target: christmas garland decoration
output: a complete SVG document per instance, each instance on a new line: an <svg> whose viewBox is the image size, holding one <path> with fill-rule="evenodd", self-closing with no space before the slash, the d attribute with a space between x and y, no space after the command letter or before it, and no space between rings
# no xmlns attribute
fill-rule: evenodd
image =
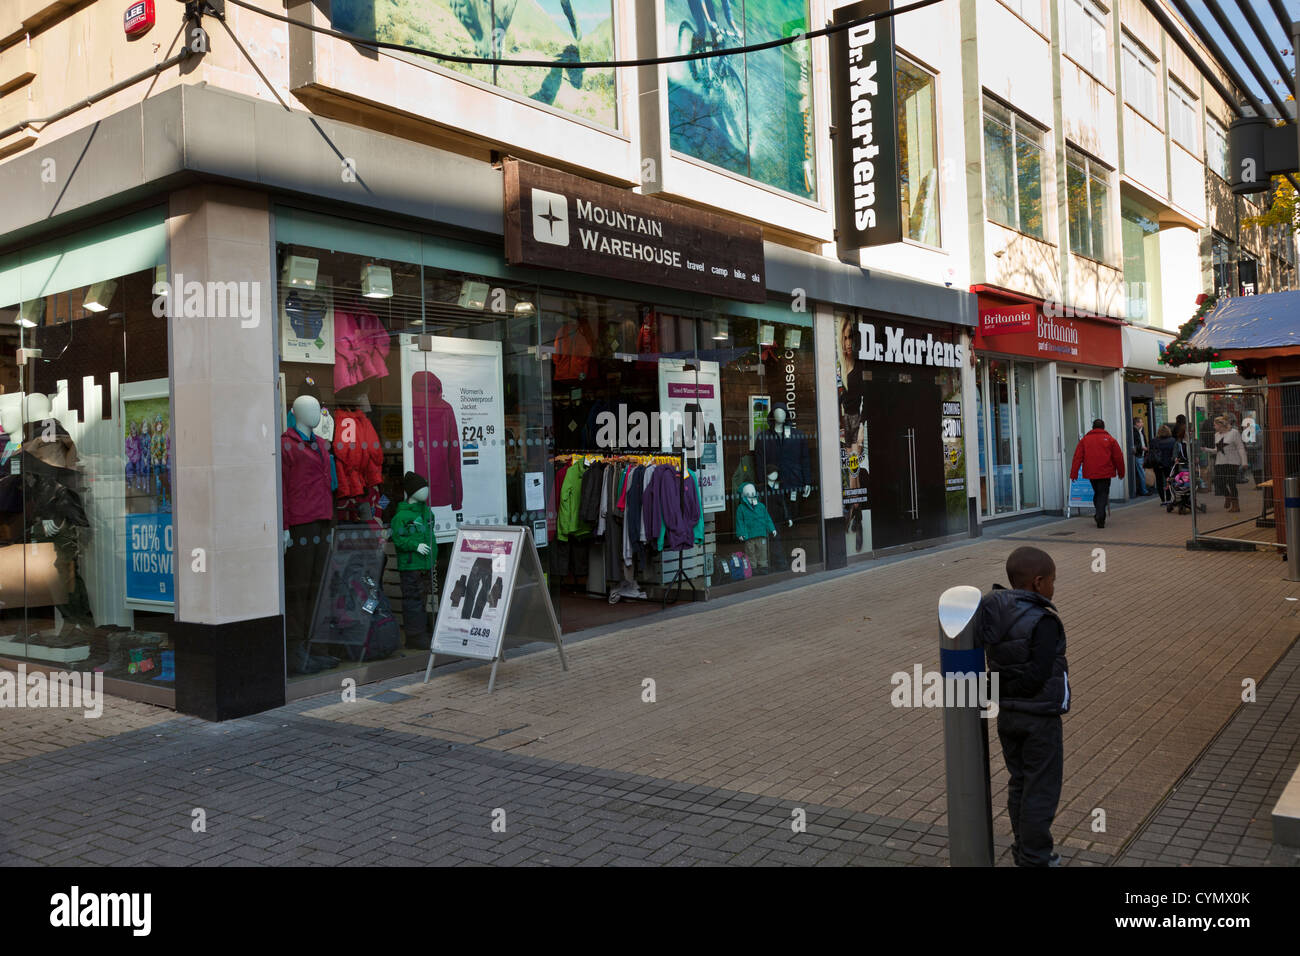
<svg viewBox="0 0 1300 956"><path fill-rule="evenodd" d="M1209 362L1219 360L1219 350L1202 347L1194 347L1189 344L1190 340L1204 323L1206 315L1211 311L1217 302L1217 298L1214 294L1202 293L1195 298L1197 309L1193 316L1179 328L1177 335L1173 341L1166 345L1162 359L1163 363L1173 367L1189 364Z"/></svg>

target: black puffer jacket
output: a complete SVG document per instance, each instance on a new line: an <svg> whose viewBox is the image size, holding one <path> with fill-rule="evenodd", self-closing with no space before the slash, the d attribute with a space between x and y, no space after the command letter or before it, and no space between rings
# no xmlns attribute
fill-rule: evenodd
<svg viewBox="0 0 1300 956"><path fill-rule="evenodd" d="M980 604L976 641L985 651L988 670L999 674L999 706L1008 710L1047 715L1058 715L1069 711L1070 696L1064 627L1054 629L1059 636L1049 679L1031 696L1021 696L1017 688L1037 683L1032 676L1031 637L1044 616L1058 617L1051 601L1033 591L1003 588L994 584L994 589Z"/></svg>

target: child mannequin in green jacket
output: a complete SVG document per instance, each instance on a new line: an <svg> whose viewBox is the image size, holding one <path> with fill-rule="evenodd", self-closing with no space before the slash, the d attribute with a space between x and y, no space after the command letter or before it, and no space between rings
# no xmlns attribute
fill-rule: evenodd
<svg viewBox="0 0 1300 956"><path fill-rule="evenodd" d="M742 488L741 499L737 506L735 520L735 531L737 540L744 543L746 553L754 570L766 569L768 564L768 538L776 536L777 532L773 521L765 505L759 501L756 489L753 483L745 483Z"/></svg>
<svg viewBox="0 0 1300 956"><path fill-rule="evenodd" d="M414 472L407 472L403 478L403 490L407 499L398 505L391 522L391 534L397 557L397 566L400 575L403 606L403 626L407 648L425 650L429 648L429 634L425 604L432 587L432 570L437 560L437 547L431 510L427 503L429 488L426 480Z"/></svg>

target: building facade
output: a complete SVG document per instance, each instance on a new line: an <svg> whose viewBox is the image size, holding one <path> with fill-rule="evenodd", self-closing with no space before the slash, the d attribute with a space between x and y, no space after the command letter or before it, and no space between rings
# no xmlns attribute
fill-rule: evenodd
<svg viewBox="0 0 1300 956"><path fill-rule="evenodd" d="M1093 416L1123 422L1135 388L1150 388L1154 417L1178 401L1157 350L1179 302L1208 286L1206 235L1216 230L1263 263L1260 282L1286 282L1283 258L1233 216L1215 218L1204 160L1174 159L1178 140L1127 103L1121 78L1126 37L1159 54L1162 91L1181 74L1206 114L1205 92L1142 27L1140 4L1080 17L1072 4L955 0L897 18L894 78L903 240L837 257L828 58L820 41L668 65L575 70L564 63L704 51L796 34L827 21L839 4L786 0L760 5L541 0L525 5L270 0L188 23L181 4L158 4L152 28L128 39L117 5L18 0L0 15L0 424L3 428L0 660L104 672L110 690L217 719L424 667L430 619L445 594L466 618L495 600L490 579L445 579L456 528L523 526L537 543L560 624L565 632L632 619L677 596L705 598L977 533L983 520L1068 506L1065 469L1073 443ZM547 67L468 64L352 44L327 30L466 57L543 60ZM1085 59L1076 32L1100 24L1106 59ZM1158 130L1165 178L1148 162ZM1021 312L1018 332L989 318Z"/></svg>

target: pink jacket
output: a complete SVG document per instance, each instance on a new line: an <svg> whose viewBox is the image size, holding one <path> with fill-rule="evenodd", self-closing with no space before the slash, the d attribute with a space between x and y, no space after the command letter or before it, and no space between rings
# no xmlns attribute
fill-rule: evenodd
<svg viewBox="0 0 1300 956"><path fill-rule="evenodd" d="M336 363L333 387L337 390L355 385L369 378L385 377L388 373L386 358L391 348L388 333L379 319L372 312L337 309L334 314Z"/></svg>
<svg viewBox="0 0 1300 956"><path fill-rule="evenodd" d="M421 371L412 376L413 429L415 444L415 472L426 479L429 485L428 506L433 507L449 506L458 511L463 507L460 436L453 408L442 396L442 383L433 373Z"/></svg>
<svg viewBox="0 0 1300 956"><path fill-rule="evenodd" d="M283 432L281 443L282 498L283 504L283 525L286 529L304 522L333 519L333 498L331 490L330 442L316 436L314 441L315 449L308 445L296 428L292 427Z"/></svg>

